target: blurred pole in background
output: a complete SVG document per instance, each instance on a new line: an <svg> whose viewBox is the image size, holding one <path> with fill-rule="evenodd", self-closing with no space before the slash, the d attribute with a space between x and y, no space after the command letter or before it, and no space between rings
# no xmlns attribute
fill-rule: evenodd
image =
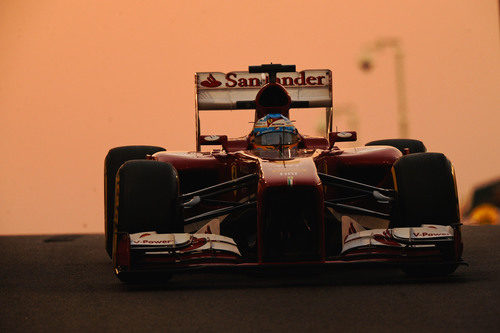
<svg viewBox="0 0 500 333"><path fill-rule="evenodd" d="M360 69L367 72L372 69L374 64L373 57L374 53L381 51L387 48L393 49L395 58L394 62L395 66L397 109L398 118L399 138L409 138L409 128L407 110L406 88L404 70L404 57L400 42L397 38L384 38L376 41L364 49L359 61Z"/></svg>

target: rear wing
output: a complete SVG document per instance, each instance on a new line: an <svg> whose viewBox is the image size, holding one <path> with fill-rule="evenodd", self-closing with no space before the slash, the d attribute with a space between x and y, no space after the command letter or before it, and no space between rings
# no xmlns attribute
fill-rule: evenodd
<svg viewBox="0 0 500 333"><path fill-rule="evenodd" d="M199 72L195 74L196 100L196 143L197 151L200 151L200 144L205 140L200 140L201 133L199 111L221 110L254 109L256 96L260 89L270 81L269 73L252 73L248 71L236 71L227 73L215 72ZM291 108L326 108L326 138L332 126L332 74L330 70L306 70L299 72L276 72L276 82L282 85L290 95L292 101Z"/></svg>

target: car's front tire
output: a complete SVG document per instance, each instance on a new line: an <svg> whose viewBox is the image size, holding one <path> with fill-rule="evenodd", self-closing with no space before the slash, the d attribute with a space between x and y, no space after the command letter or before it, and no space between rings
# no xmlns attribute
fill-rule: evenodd
<svg viewBox="0 0 500 333"><path fill-rule="evenodd" d="M166 150L164 148L155 146L124 146L110 149L105 159L104 176L105 218L105 247L108 254L111 258L112 252L113 227L115 196L115 179L118 169L126 162L130 160L141 159L146 159L146 155L150 154L151 155L157 152Z"/></svg>
<svg viewBox="0 0 500 333"><path fill-rule="evenodd" d="M451 225L459 222L460 219L458 201L454 171L451 163L443 153L416 153L400 157L394 164L392 169L395 187L397 194L391 221L391 227L417 227L423 224Z"/></svg>
<svg viewBox="0 0 500 333"><path fill-rule="evenodd" d="M394 205L390 224L391 228L406 227L418 227L424 224L451 225L459 223L460 219L455 177L452 165L445 155L438 153L417 153L403 156L397 160L392 169L396 194L396 201ZM442 276L450 274L456 270L458 264L453 262L458 256L461 251L457 248L452 248L444 251L443 258L449 262L443 264L433 263L410 264L402 266L402 270L409 276Z"/></svg>
<svg viewBox="0 0 500 333"><path fill-rule="evenodd" d="M180 206L178 202L179 188L179 183L177 171L172 165L168 163L149 160L132 160L123 164L118 171L116 179L116 193L117 201L115 205L115 217L114 226L117 232L135 233L145 231L156 231L160 233L168 233L183 232L184 228Z"/></svg>

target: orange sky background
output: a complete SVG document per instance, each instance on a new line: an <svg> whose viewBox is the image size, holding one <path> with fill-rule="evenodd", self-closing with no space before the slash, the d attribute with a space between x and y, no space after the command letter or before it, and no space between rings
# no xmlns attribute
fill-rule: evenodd
<svg viewBox="0 0 500 333"><path fill-rule="evenodd" d="M397 137L394 61L392 50L376 53L374 70L366 74L357 68L357 60L363 47L383 37L400 37L405 55L407 95L411 137L422 139L430 151L445 152L456 168L461 203L465 204L474 186L500 176L499 132L500 116L500 61L498 0L380 1L268 1L78 1L1 0L0 5L0 229L0 234L79 233L103 232L103 161L108 149L118 145L139 144L161 145L170 150L189 150L194 148L194 72L244 70L250 65L272 62L297 65L297 69L328 68L333 69L335 102L340 113L336 122L344 131L356 126L360 145L375 139ZM235 111L227 117L217 116L221 128L231 126L232 133L245 134L250 127L246 120L236 124L229 120L239 114ZM314 129L319 119L302 115L296 116L298 128Z"/></svg>

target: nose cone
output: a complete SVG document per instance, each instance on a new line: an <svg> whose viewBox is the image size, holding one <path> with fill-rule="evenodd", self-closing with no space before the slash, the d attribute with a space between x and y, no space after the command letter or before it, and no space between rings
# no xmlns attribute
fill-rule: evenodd
<svg viewBox="0 0 500 333"><path fill-rule="evenodd" d="M277 186L304 186L321 187L321 181L318 176L315 164L312 158L309 157L305 158L298 158L286 161L272 161L264 160L260 161L261 176L264 186L268 187Z"/></svg>

